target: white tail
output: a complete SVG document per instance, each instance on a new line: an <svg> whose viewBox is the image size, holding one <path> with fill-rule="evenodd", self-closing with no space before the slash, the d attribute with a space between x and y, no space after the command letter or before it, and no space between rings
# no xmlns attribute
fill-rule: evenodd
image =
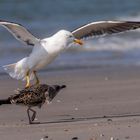
<svg viewBox="0 0 140 140"><path fill-rule="evenodd" d="M15 71L15 69L16 63L12 64L3 66L4 70L8 73L9 73L10 76L14 78L15 76L14 77Z"/></svg>
<svg viewBox="0 0 140 140"><path fill-rule="evenodd" d="M26 61L27 63L27 58L23 58L23 59L19 61L16 63L3 66L4 70L8 73L9 73L9 74L12 78L19 79L23 79L24 81L27 72L28 70L27 64Z"/></svg>

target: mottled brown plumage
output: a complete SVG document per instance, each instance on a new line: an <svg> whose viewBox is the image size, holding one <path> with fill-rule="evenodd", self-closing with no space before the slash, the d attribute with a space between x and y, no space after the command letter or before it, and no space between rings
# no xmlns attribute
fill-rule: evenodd
<svg viewBox="0 0 140 140"><path fill-rule="evenodd" d="M37 86L35 85L34 85L28 88L25 88L21 90L17 90L17 94L12 95L7 99L0 100L0 105L5 104L12 104L23 105L28 107L27 112L29 120L29 123L32 124L36 116L36 111L33 110L32 107L37 106L38 106L40 109L42 105L46 102L50 102L57 94L60 90L66 87L65 85L60 86L58 85L51 85L41 84ZM30 116L30 111L33 112L32 116Z"/></svg>

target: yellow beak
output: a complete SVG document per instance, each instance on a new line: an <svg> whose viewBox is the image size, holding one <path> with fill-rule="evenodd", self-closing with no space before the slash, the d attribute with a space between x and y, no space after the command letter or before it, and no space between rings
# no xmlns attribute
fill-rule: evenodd
<svg viewBox="0 0 140 140"><path fill-rule="evenodd" d="M74 42L80 45L83 45L83 42L79 39L74 39Z"/></svg>

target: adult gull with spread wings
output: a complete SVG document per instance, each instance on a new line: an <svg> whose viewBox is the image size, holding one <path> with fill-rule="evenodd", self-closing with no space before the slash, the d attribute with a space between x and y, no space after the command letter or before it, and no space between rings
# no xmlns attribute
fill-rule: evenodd
<svg viewBox="0 0 140 140"><path fill-rule="evenodd" d="M34 36L24 27L20 24L15 23L6 21L4 20L0 20L0 25L1 25L6 28L9 32L13 34L17 40L19 40L25 44L29 46L33 46L33 49L29 56L28 56L13 64L11 64L3 66L4 68L11 77L17 79L26 80L26 87L30 87L30 80L34 78L36 79L36 85L39 85L39 80L36 73L39 69L41 69L46 66L54 60L59 54L65 50L67 50L73 43L77 43L78 44L83 45L83 41L81 40L91 37L99 36L109 34L113 34L122 32L130 30L134 30L138 28L140 28L140 22L126 21L105 21L93 22L82 26L72 31L62 30L59 31L53 35L47 38L41 39L39 39Z"/></svg>

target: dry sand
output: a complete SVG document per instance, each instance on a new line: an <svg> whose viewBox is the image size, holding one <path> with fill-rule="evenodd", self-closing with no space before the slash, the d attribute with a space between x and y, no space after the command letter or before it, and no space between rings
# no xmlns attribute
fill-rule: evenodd
<svg viewBox="0 0 140 140"><path fill-rule="evenodd" d="M127 66L123 67L112 67L99 67L79 70L44 72L39 73L42 83L55 84L66 84L68 89L65 89L57 95L52 104L44 105L41 110L36 109L37 113L37 120L42 124L28 125L28 121L26 113L26 108L24 107L12 105L6 105L0 106L0 140L13 140L17 139L24 140L74 140L78 139L81 140L123 140L127 139L134 140L139 140L140 138L140 71L140 67L131 67ZM12 80L8 75L4 75L0 77L0 98L5 98L10 95L15 93L13 92L17 87L21 88L24 84L20 81Z"/></svg>

